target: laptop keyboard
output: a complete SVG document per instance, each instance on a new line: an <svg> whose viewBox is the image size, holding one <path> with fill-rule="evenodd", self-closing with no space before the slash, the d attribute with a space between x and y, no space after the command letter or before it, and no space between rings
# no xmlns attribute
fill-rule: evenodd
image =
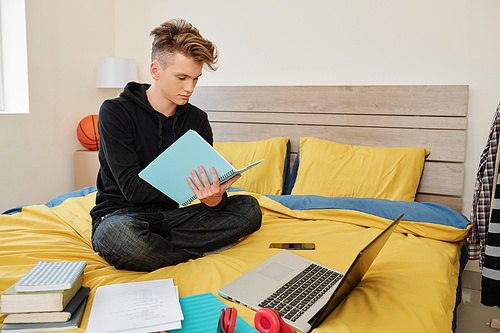
<svg viewBox="0 0 500 333"><path fill-rule="evenodd" d="M258 305L261 307L265 307L274 309L279 312L282 317L294 322L306 311L324 294L338 281L344 276L313 263L271 295Z"/></svg>

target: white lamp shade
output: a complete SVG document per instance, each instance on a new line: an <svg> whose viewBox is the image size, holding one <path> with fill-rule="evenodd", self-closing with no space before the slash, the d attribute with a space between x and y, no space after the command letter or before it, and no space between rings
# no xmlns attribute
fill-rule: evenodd
<svg viewBox="0 0 500 333"><path fill-rule="evenodd" d="M138 79L136 64L135 60L131 59L111 57L99 58L96 88L124 88L127 83L131 81L137 81Z"/></svg>

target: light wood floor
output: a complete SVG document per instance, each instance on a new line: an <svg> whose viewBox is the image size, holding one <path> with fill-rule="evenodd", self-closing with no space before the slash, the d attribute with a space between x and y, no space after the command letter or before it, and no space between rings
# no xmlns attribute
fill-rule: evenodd
<svg viewBox="0 0 500 333"><path fill-rule="evenodd" d="M480 291L478 290L464 288L462 294L462 303L458 306L457 325L456 333L491 333L500 332L500 329L490 329L490 323L491 319L500 319L500 308L496 307L486 307L480 303Z"/></svg>

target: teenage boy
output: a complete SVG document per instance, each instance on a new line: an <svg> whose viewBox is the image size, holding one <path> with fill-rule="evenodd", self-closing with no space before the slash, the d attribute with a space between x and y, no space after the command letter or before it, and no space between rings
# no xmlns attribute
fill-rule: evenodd
<svg viewBox="0 0 500 333"><path fill-rule="evenodd" d="M128 83L118 98L105 101L100 108L99 117L100 146L99 153L100 169L98 175L96 204L92 211L92 247L108 262L117 268L141 271L149 271L203 256L207 252L222 248L259 229L262 216L257 200L247 195L227 196L226 191L241 175L236 176L224 184L219 184L215 170L199 168L201 179L192 171L193 181L188 182L201 203L182 208L175 202L140 178L137 174L176 140L190 129L195 130L209 143L213 144L212 130L206 113L188 102L202 73L203 65L216 71L217 51L213 43L203 38L195 27L183 20L173 20L164 23L150 33L153 38L150 71L153 81L152 85L133 82ZM214 181L210 186L206 172L210 172Z"/></svg>

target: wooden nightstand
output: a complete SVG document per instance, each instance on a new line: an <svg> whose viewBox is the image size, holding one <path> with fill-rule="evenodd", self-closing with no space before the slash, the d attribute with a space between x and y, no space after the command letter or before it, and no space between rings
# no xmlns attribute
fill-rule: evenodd
<svg viewBox="0 0 500 333"><path fill-rule="evenodd" d="M100 165L98 159L98 151L86 150L77 150L74 154L74 172L75 190L81 189L81 188L89 186L96 185L96 181L98 172Z"/></svg>

